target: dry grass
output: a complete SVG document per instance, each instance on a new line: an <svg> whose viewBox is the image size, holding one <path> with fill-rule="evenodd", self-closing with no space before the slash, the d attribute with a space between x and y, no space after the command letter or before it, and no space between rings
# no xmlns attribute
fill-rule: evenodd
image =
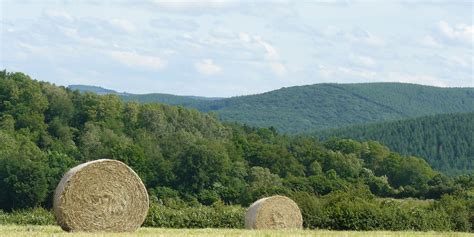
<svg viewBox="0 0 474 237"><path fill-rule="evenodd" d="M362 232L352 231L336 231L314 230L254 230L232 229L174 229L152 228L141 228L137 231L132 233L70 233L62 231L59 226L28 226L8 225L6 226L0 226L0 236L28 237L33 236L45 237L48 236L84 237L101 236L107 237L122 236L126 237L137 236L153 236L157 237L166 236L212 236L229 236L233 237L242 236L258 237L299 236L311 236L317 237L321 236L338 237L399 237L410 236L437 237L474 236L474 234L464 233L440 232L406 232L402 231L398 232L384 231L366 231Z"/></svg>

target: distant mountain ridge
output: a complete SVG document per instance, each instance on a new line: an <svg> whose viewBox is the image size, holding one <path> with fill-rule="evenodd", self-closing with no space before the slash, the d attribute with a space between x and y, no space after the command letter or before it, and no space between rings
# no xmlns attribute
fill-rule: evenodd
<svg viewBox="0 0 474 237"><path fill-rule="evenodd" d="M347 127L316 132L315 135L323 140L333 137L354 139L360 141L374 140L382 143L394 151L406 155L412 155L422 157L434 168L447 174L455 175L462 174L468 174L474 172L474 113L458 113L456 114L445 114L430 116L426 116L418 118Z"/></svg>
<svg viewBox="0 0 474 237"><path fill-rule="evenodd" d="M259 127L274 127L280 131L291 133L310 133L317 130L342 127L352 125L404 119L437 114L467 112L474 112L474 88L441 88L414 84L396 83L377 83L343 84L326 83L303 86L288 87L260 94L227 98L198 99L190 96L178 96L162 94L147 94L139 95L133 94L120 95L125 101L137 101L142 103L157 102L173 105L179 105L197 109L203 112L215 112L224 121L232 121Z"/></svg>
<svg viewBox="0 0 474 237"><path fill-rule="evenodd" d="M78 90L81 92L91 92L102 95L109 94L115 94L119 95L124 94L128 94L126 93L121 93L114 90L108 89L101 87L97 86L85 85L70 85L66 88L68 88L72 90Z"/></svg>
<svg viewBox="0 0 474 237"><path fill-rule="evenodd" d="M201 100L208 101L222 99L222 98L213 97L191 96L183 96L161 93L139 94L135 94L124 92L118 92L114 90L103 88L104 87L85 85L69 85L68 88L72 90L78 90L81 92L90 92L102 95L109 94L115 94L121 96L124 100L129 101L138 101L144 103L158 102L173 105L185 105L194 103Z"/></svg>

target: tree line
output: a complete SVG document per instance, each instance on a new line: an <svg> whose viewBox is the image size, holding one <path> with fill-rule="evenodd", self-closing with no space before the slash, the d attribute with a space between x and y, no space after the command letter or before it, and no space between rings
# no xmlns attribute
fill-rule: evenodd
<svg viewBox="0 0 474 237"><path fill-rule="evenodd" d="M474 124L474 113L457 113L453 114L446 114L422 117L411 119L364 125L351 126L343 128L320 131L314 134L321 139L326 139L333 136L335 137L355 139L360 141L375 140L380 142L387 146L392 150L404 155L413 155L424 158L433 168L449 175L468 174L474 172L474 148L473 144Z"/></svg>

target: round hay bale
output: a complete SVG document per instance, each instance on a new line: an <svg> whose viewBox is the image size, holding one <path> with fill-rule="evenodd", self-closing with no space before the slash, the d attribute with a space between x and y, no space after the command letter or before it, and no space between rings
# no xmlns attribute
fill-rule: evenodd
<svg viewBox="0 0 474 237"><path fill-rule="evenodd" d="M294 201L287 197L278 195L260 199L252 204L247 210L245 218L245 227L248 229L289 229L302 228L303 221L300 209Z"/></svg>
<svg viewBox="0 0 474 237"><path fill-rule="evenodd" d="M102 159L85 163L77 166L68 171L62 178L55 191L53 205L53 209L57 222L64 231L84 231L88 232L97 231L109 231L118 232L133 231L140 227L144 221L148 212L149 204L148 194L144 185L138 175L129 167L123 163L116 160Z"/></svg>

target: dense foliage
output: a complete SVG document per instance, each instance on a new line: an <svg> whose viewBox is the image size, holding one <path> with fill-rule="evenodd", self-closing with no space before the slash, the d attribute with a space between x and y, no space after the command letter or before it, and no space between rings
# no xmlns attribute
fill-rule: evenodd
<svg viewBox="0 0 474 237"><path fill-rule="evenodd" d="M305 228L316 229L345 230L407 230L426 231L430 230L443 231L472 231L472 223L469 219L472 211L473 202L469 202L457 196L445 195L439 201L427 200L374 198L370 193L359 190L350 190L343 192L338 191L322 197L316 197L305 192L292 192L291 197L301 206ZM246 209L238 205L225 205L220 201L208 206L197 203L186 203L181 200L167 198L163 200L152 200L149 211L144 223L145 227L176 228L244 228L244 217ZM7 213L0 211L0 225L9 224L32 225L54 225L55 221L52 213L42 208L26 209Z"/></svg>
<svg viewBox="0 0 474 237"><path fill-rule="evenodd" d="M459 231L473 231L472 227L473 221L472 217L473 201L468 201L459 197L447 196L443 196L439 201L431 201L386 199L375 198L369 193L359 190L349 190L345 192L334 192L321 198L310 196L305 193L297 193L292 196L298 203L302 210L304 222L304 226L308 228L317 228L341 230L412 230L425 231L429 230L444 231L456 230Z"/></svg>
<svg viewBox="0 0 474 237"><path fill-rule="evenodd" d="M143 226L167 228L244 228L244 218L246 209L236 205L225 205L221 202L217 202L209 206L199 204L189 205L181 201L177 202L173 199L165 199L167 203L166 204L162 203L152 202L150 206L149 212Z"/></svg>
<svg viewBox="0 0 474 237"><path fill-rule="evenodd" d="M100 87L96 86L82 85L70 85L66 88L68 88L72 90L77 90L83 92L92 92L101 95L112 94L121 95L125 95L128 93L121 93L113 90Z"/></svg>
<svg viewBox="0 0 474 237"><path fill-rule="evenodd" d="M326 139L332 136L342 138L348 138L362 141L375 140L387 145L390 149L404 155L413 155L422 157L434 168L447 174L453 175L465 173L466 174L474 172L474 113L462 113L458 114L450 114L430 116L404 120L365 125L361 125L329 130L322 131L315 133L319 138Z"/></svg>
<svg viewBox="0 0 474 237"><path fill-rule="evenodd" d="M318 84L285 88L261 94L228 98L224 99L169 95L165 94L147 94L141 95L117 93L126 101L137 101L142 103L157 102L173 105L180 105L204 112L214 111L223 121L231 121L261 127L274 127L281 132L298 133L331 128L336 128L351 125L418 117L428 115L462 112L474 112L474 88L441 88L411 84L393 83L367 83L363 84ZM72 87L87 91L97 91L97 88L91 89L84 87Z"/></svg>
<svg viewBox="0 0 474 237"><path fill-rule="evenodd" d="M322 142L308 136L291 137L278 134L275 129L255 128L233 124L222 124L215 117L192 110L160 104L139 104L135 102L124 102L116 95L83 94L43 82L38 82L21 73L0 72L0 208L6 211L37 206L50 207L54 188L65 171L79 163L100 158L107 158L120 160L131 166L142 178L152 198L165 203L169 199L194 207L213 205L220 203L246 206L261 197L273 194L306 195L308 199L319 198L330 200L338 194L354 192L368 194L360 198L370 204L372 196L400 198L405 197L440 199L432 214L455 219L468 225L453 226L446 224L446 229L459 230L469 230L472 225L474 207L464 204L472 202L473 176L448 177L435 171L421 158L400 156L377 142L358 142L346 139L332 139ZM341 229L356 228L351 225L337 225L313 220L306 226ZM207 217L228 214L202 207ZM312 214L312 206L303 207L303 211L311 218L324 218ZM370 207L361 202L355 217L366 220L357 213ZM350 211L352 207L346 205L336 209L334 213ZM461 216L455 211L461 207L467 210ZM445 196L453 200L445 205L442 201ZM362 228L383 228L377 224ZM229 223L238 214L229 214ZM170 214L169 209L155 210ZM427 229L439 229L444 227L427 227ZM194 214L195 209L185 209ZM155 221L160 224L160 216Z"/></svg>
<svg viewBox="0 0 474 237"><path fill-rule="evenodd" d="M32 209L26 209L18 210L11 212L7 213L1 210L0 211L0 225L14 224L21 225L52 225L56 224L56 222L52 212L47 210L43 208L36 208Z"/></svg>
<svg viewBox="0 0 474 237"><path fill-rule="evenodd" d="M66 88L73 90L77 90L81 92L92 92L97 94L102 95L110 94L119 95L126 101L137 101L141 103L148 103L157 102L166 104L171 105L181 105L185 107L194 107L198 106L199 101L203 100L207 101L223 99L222 98L212 97L188 96L183 96L168 94L161 93L141 94L135 94L124 92L118 92L114 90L104 88L96 86L84 85L70 85Z"/></svg>

